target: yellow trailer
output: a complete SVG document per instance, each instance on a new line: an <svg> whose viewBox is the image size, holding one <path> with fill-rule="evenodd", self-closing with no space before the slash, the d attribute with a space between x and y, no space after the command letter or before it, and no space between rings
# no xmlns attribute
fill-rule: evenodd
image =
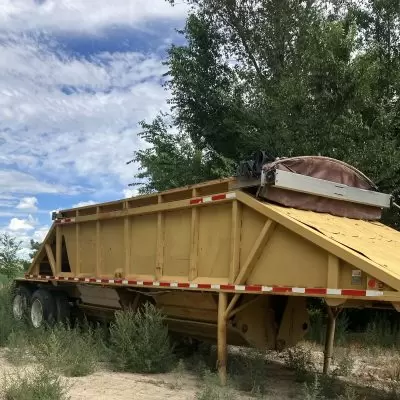
<svg viewBox="0 0 400 400"><path fill-rule="evenodd" d="M267 201L259 193L265 182L257 185L250 179L229 178L127 199L61 211L57 215L25 278L17 280L13 306L14 317L20 320L26 312L35 328L46 322L68 318L72 308L76 307L95 317L112 315L115 310L138 306L148 300L164 311L170 331L198 339L218 341L220 377L225 377L226 344L254 346L261 349L283 349L296 344L310 328L306 304L307 296L324 298L328 306L330 318L325 365L325 371L329 368L336 313L342 307L383 307L400 308L400 233L374 220L363 220L281 205ZM362 204L372 191L364 190ZM316 189L317 197L329 196ZM279 187L277 179L272 186Z"/></svg>

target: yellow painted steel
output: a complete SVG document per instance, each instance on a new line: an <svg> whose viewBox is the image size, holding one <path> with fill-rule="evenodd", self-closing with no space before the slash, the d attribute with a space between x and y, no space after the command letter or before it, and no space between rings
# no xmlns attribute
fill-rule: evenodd
<svg viewBox="0 0 400 400"><path fill-rule="evenodd" d="M323 282L331 288L367 289L367 278L372 277L385 285L379 289L394 295L400 290L399 241L400 233L388 227L378 223L342 218L320 213L291 209L259 201L253 197L242 192L237 192L237 199L250 209L252 214L259 213L275 221L279 225L268 245L268 254L264 254L264 269L257 268L250 279L252 284L264 274L271 272L272 284L280 284L285 280L287 285L323 287ZM361 281L357 283L352 282L352 275L357 270L362 271ZM335 266L335 257L339 263L339 271ZM389 300L388 293L383 296ZM271 263L275 264L272 272Z"/></svg>
<svg viewBox="0 0 400 400"><path fill-rule="evenodd" d="M285 209L280 206L280 212L305 224L311 226L330 238L364 255L384 268L389 270L400 278L400 232L380 223L338 217L326 214L322 214L294 209ZM278 208L271 205L270 207Z"/></svg>
<svg viewBox="0 0 400 400"><path fill-rule="evenodd" d="M269 208L280 214L293 219L316 230L328 238L356 252L372 261L375 267L379 266L383 270L400 279L400 232L378 222L349 219L326 214L276 206L271 204L264 204L264 206Z"/></svg>
<svg viewBox="0 0 400 400"><path fill-rule="evenodd" d="M173 331L200 338L215 339L218 331L221 344L248 344L261 348L282 348L293 345L303 337L309 324L305 295L324 297L330 306L374 306L379 302L391 303L400 310L400 233L379 223L354 220L318 213L286 208L261 201L239 189L227 197L218 195L232 191L233 180L226 179L150 195L63 211L70 223L53 224L28 273L34 275L57 275L63 278L90 277L112 279L107 284L79 285L77 297L81 298L84 307L114 307L119 295L124 302L139 301L140 288L115 288L114 279L171 283L184 282L213 285L231 285L237 293L224 293L218 298L214 289L208 291L195 285L184 290L161 287L151 288L156 304L167 314L169 327ZM372 277L380 285L371 298L365 295ZM270 288L271 291L253 293L251 287ZM203 202L199 197L216 195L216 202L210 198Z"/></svg>
<svg viewBox="0 0 400 400"><path fill-rule="evenodd" d="M379 281L379 289L386 294L378 298L397 301L400 288L400 233L379 223L355 220L318 213L286 208L264 202L240 190L235 191L235 196L219 201L196 204L190 202L191 197L227 193L230 189L231 180L222 180L161 193L90 206L64 212L65 217L75 218L74 223L52 227L45 241L46 246L38 252L30 269L29 274L52 275L54 270L67 263L69 268L57 273L62 276L94 277L111 279L120 278L151 281L156 280L213 284L280 286L299 288L371 289L368 284L371 277ZM335 294L321 296L335 298ZM296 296L302 292L290 292ZM57 258L64 254L63 261Z"/></svg>

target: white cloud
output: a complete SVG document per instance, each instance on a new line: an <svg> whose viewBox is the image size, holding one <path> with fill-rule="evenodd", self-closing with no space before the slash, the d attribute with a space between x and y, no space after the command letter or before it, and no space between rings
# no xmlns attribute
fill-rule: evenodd
<svg viewBox="0 0 400 400"><path fill-rule="evenodd" d="M136 165L125 165L135 150L146 145L136 136L140 130L138 122L144 119L149 121L161 110L166 110L169 93L161 87L162 76L166 69L159 54L149 51L105 52L81 56L64 49L62 37L74 40L90 38L92 34L97 35L96 40L106 37L112 29L133 29L151 30L152 47L157 51L168 43L168 34L161 38L160 25L179 26L186 14L186 6L171 7L165 0L49 0L41 1L27 0L0 0L0 218L3 229L20 238L28 250L30 238L43 236L49 229L25 214L31 212L38 216L61 203L49 204L47 210L39 210L35 200L38 194L62 195L79 194L81 198L99 199L104 197L115 198L131 182L136 171ZM124 196L137 195L136 189L128 189Z"/></svg>
<svg viewBox="0 0 400 400"><path fill-rule="evenodd" d="M16 198L13 196L11 196L6 194L0 193L0 208L10 208L15 207L16 203Z"/></svg>
<svg viewBox="0 0 400 400"><path fill-rule="evenodd" d="M159 20L184 18L188 8L182 1L173 8L166 0L84 0L48 0L39 2L30 0L2 0L0 7L0 25L3 29L19 31L38 29L79 33L85 32L98 33L105 29L111 29L117 26L127 26L132 28L151 29L151 22Z"/></svg>
<svg viewBox="0 0 400 400"><path fill-rule="evenodd" d="M38 227L32 232L31 224L25 220L25 223L17 223L19 226L26 225L23 229L17 230L12 230L8 227L0 229L0 234L6 233L10 234L11 237L15 237L17 241L21 243L21 247L18 253L19 257L29 260L30 259L29 254L31 253L30 242L31 239L40 243L42 243L47 234L49 230L49 226L45 225ZM24 228L29 228L28 230Z"/></svg>
<svg viewBox="0 0 400 400"><path fill-rule="evenodd" d="M45 225L46 226L42 226L36 230L34 232L32 235L32 239L37 242L42 243L44 240L49 230L49 226Z"/></svg>
<svg viewBox="0 0 400 400"><path fill-rule="evenodd" d="M83 181L87 188L96 186L97 191L112 189L131 182L135 172L131 165L126 165L134 150L144 145L137 137L139 129L138 122L143 119L150 120L158 111L166 109L168 93L161 87L160 80L166 69L158 55L135 53L103 53L93 56L90 60L68 55L52 48L32 37L9 36L0 34L0 141L2 152L0 163L10 166L18 165L18 169L30 172L23 174L15 170L7 171L6 182L2 180L6 171L0 171L0 191L11 188L8 192L38 193L42 192L53 193L82 190L79 183ZM70 94L63 93L62 88L73 88Z"/></svg>
<svg viewBox="0 0 400 400"><path fill-rule="evenodd" d="M128 188L129 189L124 189L123 192L124 198L128 198L133 197L138 195L138 189Z"/></svg>
<svg viewBox="0 0 400 400"><path fill-rule="evenodd" d="M40 180L31 175L27 173L14 170L0 169L0 192L8 193L6 192L17 193L57 193L65 190L61 185L48 183L43 180ZM7 146L5 145L2 149L2 151L7 151Z"/></svg>
<svg viewBox="0 0 400 400"><path fill-rule="evenodd" d="M27 219L13 218L10 221L8 228L10 231L17 232L26 233L34 229L34 228L37 223L38 222L34 220L32 216L29 216Z"/></svg>
<svg viewBox="0 0 400 400"><path fill-rule="evenodd" d="M73 205L72 204L72 208L77 208L87 206L89 206L97 203L92 200L88 200L90 201L82 201L77 203Z"/></svg>
<svg viewBox="0 0 400 400"><path fill-rule="evenodd" d="M20 209L32 211L37 211L38 209L37 207L38 201L36 197L23 197L20 201L18 205L17 204L17 209Z"/></svg>

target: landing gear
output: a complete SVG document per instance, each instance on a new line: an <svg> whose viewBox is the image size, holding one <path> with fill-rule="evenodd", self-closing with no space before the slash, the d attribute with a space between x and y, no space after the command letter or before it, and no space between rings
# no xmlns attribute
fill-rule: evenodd
<svg viewBox="0 0 400 400"><path fill-rule="evenodd" d="M324 359L323 370L323 374L328 375L330 368L332 359L334 343L334 339L336 324L336 320L341 310L340 308L327 306L328 316L328 321L326 335L325 344Z"/></svg>

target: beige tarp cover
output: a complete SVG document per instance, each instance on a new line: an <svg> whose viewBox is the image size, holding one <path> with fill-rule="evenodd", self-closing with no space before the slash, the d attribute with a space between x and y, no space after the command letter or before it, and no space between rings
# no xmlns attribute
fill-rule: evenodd
<svg viewBox="0 0 400 400"><path fill-rule="evenodd" d="M325 157L313 156L304 156L282 159L264 165L263 170L266 172L273 170L282 170L292 172L349 186L367 190L376 190L375 185L364 175L361 172L347 164L337 160ZM331 199L303 193L296 192L268 186L265 186L260 192L260 196L270 201L286 206L300 209L313 211L351 218L370 220L377 220L381 218L382 211L380 208L347 202L342 200Z"/></svg>

